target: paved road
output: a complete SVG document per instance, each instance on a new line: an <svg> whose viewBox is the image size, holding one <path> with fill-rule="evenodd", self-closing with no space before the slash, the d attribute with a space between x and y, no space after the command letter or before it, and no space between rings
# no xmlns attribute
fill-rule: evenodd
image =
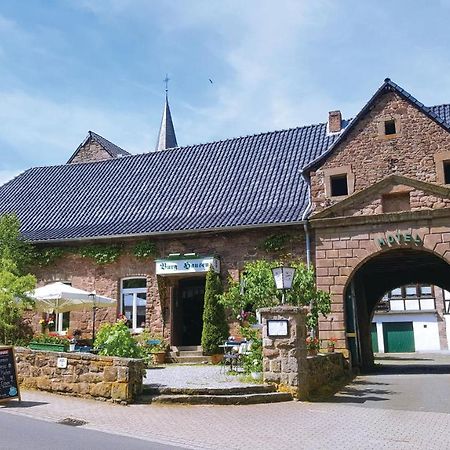
<svg viewBox="0 0 450 450"><path fill-rule="evenodd" d="M60 450L101 449L105 448L109 450L168 450L181 448L168 445L131 438L75 427L10 414L0 411L0 449L5 450Z"/></svg>
<svg viewBox="0 0 450 450"><path fill-rule="evenodd" d="M39 418L55 422L67 417L84 420L89 423L81 428L138 437L149 440L149 449L158 442L186 448L218 449L306 449L310 450L369 449L450 449L450 411L446 404L450 399L449 391L450 379L450 355L419 355L397 355L386 361L379 373L359 377L331 401L322 403L291 402L267 405L221 406L185 406L133 405L126 407L88 400L55 395L39 392L24 392L22 405L12 402L0 407L0 423L7 414ZM79 449L115 448L102 442L100 447L80 445ZM119 440L120 436L112 436L111 440ZM40 448L26 445L20 448Z"/></svg>
<svg viewBox="0 0 450 450"><path fill-rule="evenodd" d="M438 412L450 414L450 354L446 353L434 354L419 354L399 354L379 355L376 359L377 369L371 374L358 377L337 395L331 402L338 403L350 404L361 407L413 411Z"/></svg>

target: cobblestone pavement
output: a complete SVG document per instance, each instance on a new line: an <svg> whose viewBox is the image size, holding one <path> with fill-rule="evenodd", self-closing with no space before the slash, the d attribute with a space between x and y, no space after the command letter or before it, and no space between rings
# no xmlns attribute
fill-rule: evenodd
<svg viewBox="0 0 450 450"><path fill-rule="evenodd" d="M89 423L84 428L126 435L187 448L222 449L350 449L450 449L450 413L439 411L444 401L436 405L434 401L440 396L446 401L450 398L448 390L444 389L445 384L450 385L449 373L432 373L405 375L388 374L372 375L357 378L354 383L345 389L332 402L322 403L293 402L265 405L225 406L178 406L144 405L119 406L92 400L80 399L33 391L24 392L22 406L17 401L0 406L0 430L2 414L18 414L55 422L68 417L84 420ZM416 395L414 391L419 385L427 386ZM348 396L348 388L359 391ZM426 404L426 399L430 396L436 399ZM411 377L417 378L411 390Z"/></svg>
<svg viewBox="0 0 450 450"><path fill-rule="evenodd" d="M218 388L246 386L253 384L240 381L238 377L228 373L228 368L224 368L220 366L200 365L194 365L190 366L182 365L168 365L146 370L146 376L144 379L144 384L151 384L181 388L205 387Z"/></svg>

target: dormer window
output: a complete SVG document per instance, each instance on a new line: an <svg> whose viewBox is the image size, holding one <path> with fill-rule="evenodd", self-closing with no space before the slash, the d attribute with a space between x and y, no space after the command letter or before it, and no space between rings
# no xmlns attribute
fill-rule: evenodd
<svg viewBox="0 0 450 450"><path fill-rule="evenodd" d="M384 123L384 129L385 135L393 135L397 134L396 125L396 123L394 119L389 119L391 120L386 120Z"/></svg>
<svg viewBox="0 0 450 450"><path fill-rule="evenodd" d="M346 196L348 195L348 193L347 174L344 174L340 175L335 175L330 177L331 196L333 197Z"/></svg>

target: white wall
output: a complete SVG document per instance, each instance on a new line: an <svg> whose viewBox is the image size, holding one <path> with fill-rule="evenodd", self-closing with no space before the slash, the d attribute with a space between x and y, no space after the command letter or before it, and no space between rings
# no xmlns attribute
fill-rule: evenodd
<svg viewBox="0 0 450 450"><path fill-rule="evenodd" d="M440 344L437 317L434 313L409 314L404 313L402 314L383 315L385 314L374 315L373 322L377 324L377 332L379 352L383 353L384 351L382 322L413 322L413 326L415 345L416 351L433 351L440 350ZM449 332L450 324L450 317L447 323L448 324L447 333Z"/></svg>

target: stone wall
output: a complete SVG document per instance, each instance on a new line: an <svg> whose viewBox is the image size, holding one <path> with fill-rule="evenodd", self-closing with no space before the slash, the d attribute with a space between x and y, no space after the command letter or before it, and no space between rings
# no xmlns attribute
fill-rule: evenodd
<svg viewBox="0 0 450 450"><path fill-rule="evenodd" d="M333 394L344 384L352 378L352 373L348 362L341 353L326 353L315 356L311 356L307 358L307 375L309 391L309 399L327 397Z"/></svg>
<svg viewBox="0 0 450 450"><path fill-rule="evenodd" d="M325 318L319 320L320 334L321 339L338 338L337 348L346 349L344 298L345 289L356 271L362 264L380 253L387 252L391 249L406 248L421 250L435 254L450 263L450 228L448 224L449 217L436 218L432 220L419 220L419 216L411 216L409 221L405 219L403 221L387 223L377 220L373 217L354 219L346 225L342 222L338 225L331 222L312 221L316 238L315 261L317 277L317 287L331 294L331 313ZM394 235L399 231L406 231L421 238L423 244L418 247L415 243L395 245L382 250L377 242L379 238L385 238L387 234Z"/></svg>
<svg viewBox="0 0 450 450"><path fill-rule="evenodd" d="M306 357L307 352L306 347L306 331L305 322L307 308L283 305L276 307L260 309L263 327L263 376L265 382L277 384L279 390L291 392L294 397L302 399L307 398L309 389L308 387ZM288 334L286 337L276 336L269 336L267 320L288 320Z"/></svg>
<svg viewBox="0 0 450 450"><path fill-rule="evenodd" d="M308 308L283 305L275 307L260 309L263 326L263 376L265 382L277 384L279 390L289 392L298 399L310 400L319 397L331 396L335 391L351 378L351 372L348 362L341 353L334 353L320 354L316 356L307 356L306 341L306 331L305 320ZM269 336L268 329L268 320L288 320L287 336Z"/></svg>
<svg viewBox="0 0 450 450"><path fill-rule="evenodd" d="M435 155L447 151L450 147L450 134L439 125L429 118L408 102L404 100L396 94L391 92L382 96L377 103L361 120L345 139L324 162L322 166L311 174L311 191L313 206L313 211L317 212L341 200L327 197L325 190L325 172L339 168L351 167L351 174L354 178L354 192L362 191L391 174L397 174L427 182L435 183L439 182L437 174L438 170ZM420 193L414 193L414 209L442 207L441 202L424 196L422 203ZM396 135L386 136L379 132L382 125L387 118L396 118L398 131Z"/></svg>
<svg viewBox="0 0 450 450"><path fill-rule="evenodd" d="M89 138L83 146L79 148L71 163L83 163L96 161L108 159L112 158L110 154L97 142L90 138Z"/></svg>
<svg viewBox="0 0 450 450"><path fill-rule="evenodd" d="M26 348L16 348L16 357L19 383L22 388L36 389L79 397L88 397L125 404L132 402L142 391L144 365L143 360L101 356L85 353L63 353L31 350ZM67 368L63 369L57 368L57 361L59 357L67 358Z"/></svg>
<svg viewBox="0 0 450 450"><path fill-rule="evenodd" d="M114 263L100 266L90 259L71 254L66 255L50 266L34 269L40 286L55 281L69 282L75 287L90 291L94 290L99 294L115 299L120 303L120 280L127 277L147 277L147 297L146 328L156 333L164 333L166 338L170 338L171 309L171 295L180 277L161 277L155 275L155 263L153 259L140 260L131 255L131 248L136 241L126 241L122 256ZM285 250L294 258L305 260L305 243L303 227L272 227L263 229L222 233L198 233L194 235L175 235L170 237L148 238L156 244L158 257L164 257L171 253L185 253L194 252L201 255L217 255L221 262L221 274L224 284L230 276L237 280L245 262L258 259L276 259L278 254L268 254L262 247L263 241L272 235L285 234L291 236ZM92 328L92 310L84 312L72 312L70 318L70 329L81 329L89 338ZM117 308L101 309L97 316L97 327L104 321L114 321L118 312ZM40 314L32 316L33 327L38 331Z"/></svg>

